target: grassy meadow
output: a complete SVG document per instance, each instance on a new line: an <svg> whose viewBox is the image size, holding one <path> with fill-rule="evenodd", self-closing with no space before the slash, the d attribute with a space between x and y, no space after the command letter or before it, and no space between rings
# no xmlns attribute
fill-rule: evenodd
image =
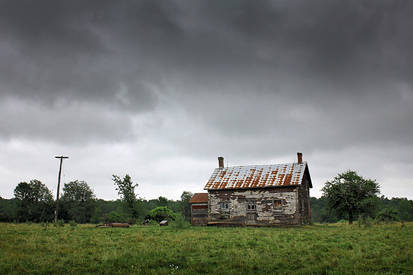
<svg viewBox="0 0 413 275"><path fill-rule="evenodd" d="M288 228L240 228L192 227L181 229L172 227L146 226L133 226L129 228L97 228L93 225L85 225L58 227L51 226L45 227L39 224L13 224L1 223L0 228L0 274L43 273L87 273L124 274L128 273L151 274L188 274L203 273L226 274L280 274L284 273L313 274L328 273L332 274L391 273L413 274L413 223L375 225L368 227L360 227L356 224L352 225L343 224L316 225Z"/></svg>

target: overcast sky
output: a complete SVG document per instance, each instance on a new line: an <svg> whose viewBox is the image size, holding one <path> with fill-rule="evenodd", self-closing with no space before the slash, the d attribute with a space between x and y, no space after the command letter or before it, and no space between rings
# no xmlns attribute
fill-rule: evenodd
<svg viewBox="0 0 413 275"><path fill-rule="evenodd" d="M340 1L194 1L135 1L64 1L0 0L0 197L11 198L18 182L39 179L55 193L59 162L53 156L63 154L71 157L63 163L63 183L76 179L87 181L99 198L114 199L118 197L111 179L112 173L122 176L128 173L137 184L138 196L148 199L163 196L177 200L183 191L201 192L214 168L218 165L217 156L224 156L226 165L270 164L296 161L296 152L301 152L308 163L314 187L310 194L319 198L324 182L349 169L356 170L361 176L378 180L384 196L413 198L413 1Z"/></svg>

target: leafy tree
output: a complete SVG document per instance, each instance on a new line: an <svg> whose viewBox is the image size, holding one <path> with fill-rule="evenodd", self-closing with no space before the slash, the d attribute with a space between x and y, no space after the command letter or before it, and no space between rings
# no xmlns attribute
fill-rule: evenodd
<svg viewBox="0 0 413 275"><path fill-rule="evenodd" d="M63 189L62 204L62 208L67 211L68 215L67 219L76 221L78 223L85 223L90 221L95 209L95 196L92 190L85 181L81 181L75 180L64 185Z"/></svg>
<svg viewBox="0 0 413 275"><path fill-rule="evenodd" d="M407 198L393 198L392 201L394 202L395 206L395 207L399 213L400 218L404 221L413 220L413 201L411 200L407 200Z"/></svg>
<svg viewBox="0 0 413 275"><path fill-rule="evenodd" d="M0 222L11 222L16 219L17 205L17 200L15 199L9 199L11 200L0 198Z"/></svg>
<svg viewBox="0 0 413 275"><path fill-rule="evenodd" d="M117 222L121 222L123 223L127 221L127 218L120 213L116 211L111 211L110 213L106 214L105 213L104 219L103 219L105 223Z"/></svg>
<svg viewBox="0 0 413 275"><path fill-rule="evenodd" d="M181 195L181 211L185 219L188 220L191 218L191 207L189 202L193 195L193 193L186 191L184 191Z"/></svg>
<svg viewBox="0 0 413 275"><path fill-rule="evenodd" d="M327 181L322 189L324 198L325 196L328 202L328 206L336 211L340 215L346 215L350 225L353 221L359 214L366 215L372 215L378 201L379 186L376 181L369 179L365 179L359 175L354 171L349 171L339 174L331 181Z"/></svg>
<svg viewBox="0 0 413 275"><path fill-rule="evenodd" d="M116 187L116 189L122 200L124 204L126 209L133 218L137 218L138 216L138 211L136 207L137 198L135 192L135 187L139 186L137 185L139 184L133 184L131 178L127 173L123 179L116 175L113 175L112 178Z"/></svg>
<svg viewBox="0 0 413 275"><path fill-rule="evenodd" d="M173 214L173 211L167 207L163 206L159 206L161 207L157 207L151 210L149 214L151 218L152 219L157 220L155 221L159 222L166 219L167 220L171 219L174 220L176 216L174 212Z"/></svg>
<svg viewBox="0 0 413 275"><path fill-rule="evenodd" d="M120 213L124 209L122 201L118 200L112 201L106 201L101 199L97 199L95 203L96 207L93 215L91 219L92 224L93 223L106 222L105 217L107 217L108 216L110 212L114 211Z"/></svg>
<svg viewBox="0 0 413 275"><path fill-rule="evenodd" d="M40 221L51 220L53 217L53 198L51 193L49 189L43 184L38 180L31 180L29 183L25 182L20 182L16 187L14 191L14 195L18 202L17 211L17 216L19 221L25 221L25 220L38 222Z"/></svg>
<svg viewBox="0 0 413 275"><path fill-rule="evenodd" d="M168 206L168 199L165 197L161 196L157 199L159 200L159 205L162 206Z"/></svg>
<svg viewBox="0 0 413 275"><path fill-rule="evenodd" d="M389 207L391 208L385 208L380 211L377 215L376 219L379 221L387 222L398 221L400 220L399 213L398 211L393 208Z"/></svg>

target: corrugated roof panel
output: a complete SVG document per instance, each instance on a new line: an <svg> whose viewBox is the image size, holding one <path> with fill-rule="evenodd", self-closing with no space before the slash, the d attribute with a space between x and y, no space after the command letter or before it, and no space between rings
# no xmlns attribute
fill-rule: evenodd
<svg viewBox="0 0 413 275"><path fill-rule="evenodd" d="M208 203L208 193L195 193L191 199L190 199L189 203Z"/></svg>
<svg viewBox="0 0 413 275"><path fill-rule="evenodd" d="M221 168L216 168L205 186L205 190L230 189L261 188L276 186L282 186L299 185L301 183L307 163L303 162L302 164L294 163L267 165L237 166Z"/></svg>

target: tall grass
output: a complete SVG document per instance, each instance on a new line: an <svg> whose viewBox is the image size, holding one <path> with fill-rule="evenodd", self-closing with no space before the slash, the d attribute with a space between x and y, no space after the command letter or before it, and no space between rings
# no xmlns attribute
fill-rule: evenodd
<svg viewBox="0 0 413 275"><path fill-rule="evenodd" d="M133 226L129 228L97 228L93 225L80 225L73 227L42 226L38 224L0 224L0 274L43 273L93 273L116 274L134 273L147 274L191 274L202 273L225 274L256 274L260 273L277 274L333 273L340 274L379 273L413 273L413 223L405 223L403 228L400 223L374 225L367 227L343 224L317 225L288 228L241 228L191 227L171 226L167 227L153 226Z"/></svg>

